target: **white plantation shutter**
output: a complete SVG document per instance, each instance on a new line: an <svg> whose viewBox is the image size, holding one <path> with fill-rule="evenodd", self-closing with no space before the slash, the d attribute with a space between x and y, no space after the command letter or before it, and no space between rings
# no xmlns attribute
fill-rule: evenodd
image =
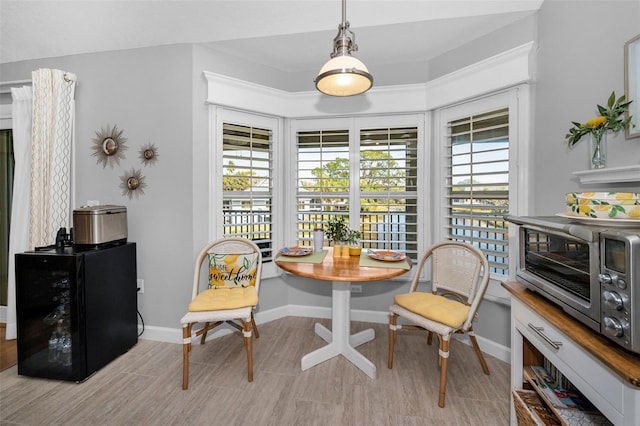
<svg viewBox="0 0 640 426"><path fill-rule="evenodd" d="M360 200L360 220L362 236L362 244L364 248L383 248L402 251L414 258L417 257L418 248L417 221L417 127L391 128L365 129L360 131L360 165L359 170Z"/></svg>
<svg viewBox="0 0 640 426"><path fill-rule="evenodd" d="M491 273L508 274L508 225L503 218L509 211L509 108L503 108L458 119L449 122L447 181L447 225L448 239L470 243L481 249L489 259Z"/></svg>
<svg viewBox="0 0 640 426"><path fill-rule="evenodd" d="M358 147L350 147L349 130L313 130L297 132L297 182L296 186L297 218L297 243L305 244L313 238L313 229L326 223L333 218L342 217L349 223L352 215L362 234L362 247L367 248L385 248L403 251L415 258L417 251L417 127L412 127L363 129L359 131L360 139L352 142ZM359 162L353 164L353 154L359 151ZM353 180L352 173L359 178Z"/></svg>
<svg viewBox="0 0 640 426"><path fill-rule="evenodd" d="M228 123L223 123L223 165L222 178L223 200L223 236L238 236L248 238L260 247L263 255L263 261L269 261L272 257L273 232L272 201L272 131L267 129Z"/></svg>
<svg viewBox="0 0 640 426"><path fill-rule="evenodd" d="M314 130L297 132L297 175L296 192L297 214L297 233L299 244L313 239L313 229L324 224L337 217L344 217L348 223L349 209L349 166L349 130Z"/></svg>

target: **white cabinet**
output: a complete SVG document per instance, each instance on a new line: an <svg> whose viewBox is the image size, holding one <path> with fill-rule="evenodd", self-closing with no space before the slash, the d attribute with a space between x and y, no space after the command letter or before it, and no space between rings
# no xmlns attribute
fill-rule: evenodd
<svg viewBox="0 0 640 426"><path fill-rule="evenodd" d="M525 289L518 283L502 284L512 294L511 313L511 384L513 389L523 388L523 367L537 363L542 356L549 361L615 425L640 425L640 357L632 353L619 349L612 343L588 329L539 296ZM517 424L513 406L511 424Z"/></svg>

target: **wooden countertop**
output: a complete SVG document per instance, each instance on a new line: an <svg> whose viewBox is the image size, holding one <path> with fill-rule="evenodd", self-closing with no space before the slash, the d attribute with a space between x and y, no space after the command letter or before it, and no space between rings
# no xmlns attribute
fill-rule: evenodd
<svg viewBox="0 0 640 426"><path fill-rule="evenodd" d="M330 281L360 282L375 281L393 278L407 273L411 269L370 267L363 267L359 266L360 256L351 256L347 258L333 258L333 247L324 247L328 252L322 263L315 264L313 263L279 262L276 257L275 263L283 270L299 276ZM411 267L412 261L408 258L406 260Z"/></svg>
<svg viewBox="0 0 640 426"><path fill-rule="evenodd" d="M579 322L564 312L560 308L543 297L527 289L519 281L501 284L511 295L529 307L584 349L586 351L604 364L616 374L635 387L640 387L640 355L626 350L605 337L600 335Z"/></svg>

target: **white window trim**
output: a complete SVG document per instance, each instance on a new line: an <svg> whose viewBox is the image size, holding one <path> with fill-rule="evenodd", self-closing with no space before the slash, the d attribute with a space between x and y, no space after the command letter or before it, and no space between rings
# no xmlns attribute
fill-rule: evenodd
<svg viewBox="0 0 640 426"><path fill-rule="evenodd" d="M435 110L467 100L474 99L533 81L534 59L533 53L535 48L535 42L529 42L522 45L483 60L428 82L426 86L426 110Z"/></svg>
<svg viewBox="0 0 640 426"><path fill-rule="evenodd" d="M12 104L2 104L0 107L0 129L4 130L5 129L12 129Z"/></svg>
<svg viewBox="0 0 640 426"><path fill-rule="evenodd" d="M528 42L438 78L425 83L389 86L375 86L365 94L347 99L330 97L313 90L293 93L206 71L202 71L207 81L207 103L247 111L287 118L308 118L312 117L386 115L409 113L420 113L526 83L533 81L535 42Z"/></svg>
<svg viewBox="0 0 640 426"><path fill-rule="evenodd" d="M434 114L434 142L433 146L435 163L434 172L434 182L444 182L446 178L446 147L448 143L448 122L487 110L509 107L509 139L516 142L509 145L510 153L509 176L510 194L509 198L510 214L517 215L527 214L529 207L531 188L529 178L531 165L530 132L531 121L530 112L530 88L527 84L478 99L436 110ZM508 298L506 292L499 287L499 282L515 278L516 259L518 247L515 238L516 232L511 224L509 230L509 276L492 274L491 284L487 292L489 298L499 299L502 304ZM446 239L446 185L434 185L434 226L433 235L436 242Z"/></svg>
<svg viewBox="0 0 640 426"><path fill-rule="evenodd" d="M223 123L228 122L253 127L259 127L272 130L272 161L273 165L272 186L272 209L273 251L284 245L280 230L284 228L284 211L281 201L283 197L282 184L285 179L281 171L281 162L282 150L277 142L283 133L283 122L281 118L233 110L214 106L210 106L211 120L210 118L211 128L209 134L210 140L209 144L210 150L210 171L209 182L216 182L218 189L209 184L209 212L207 216L211 222L209 233L209 240L212 241L223 237L223 198L221 193L217 196L218 192L222 191L221 185L223 173L223 155L216 155L222 152L223 134ZM263 263L262 276L266 278L278 276L280 272L273 262Z"/></svg>

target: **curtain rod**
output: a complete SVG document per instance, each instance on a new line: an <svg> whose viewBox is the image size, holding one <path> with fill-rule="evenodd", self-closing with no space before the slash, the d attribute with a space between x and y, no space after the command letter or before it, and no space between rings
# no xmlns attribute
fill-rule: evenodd
<svg viewBox="0 0 640 426"><path fill-rule="evenodd" d="M4 82L0 81L0 86L6 86L22 84L31 84L33 80L29 79L25 79L27 80L22 80L8 81Z"/></svg>
<svg viewBox="0 0 640 426"><path fill-rule="evenodd" d="M5 82L0 81L0 94L10 93L13 86L28 85L32 84L32 79L26 79L22 80L7 81ZM69 72L65 72L64 77L65 81L69 82L73 82L77 84L77 78L75 74Z"/></svg>
<svg viewBox="0 0 640 426"><path fill-rule="evenodd" d="M0 82L0 94L4 94L11 93L11 89L12 87L16 87L27 84L29 85L33 83L31 79L26 79L28 80L18 80L12 81Z"/></svg>

